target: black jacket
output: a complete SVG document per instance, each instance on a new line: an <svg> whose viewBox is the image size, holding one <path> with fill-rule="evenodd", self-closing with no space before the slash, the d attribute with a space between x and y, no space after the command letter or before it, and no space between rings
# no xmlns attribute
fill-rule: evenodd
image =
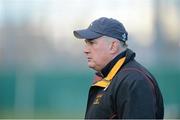
<svg viewBox="0 0 180 120"><path fill-rule="evenodd" d="M125 57L125 60L117 72L110 81L109 84L97 84L99 82L104 82L104 83L108 80L101 81L103 80L99 80L94 83L91 87L89 91L88 101L87 106L85 117L85 119L97 119L104 118L102 119L114 118L118 119L117 118L121 119L126 118L130 119L131 118L136 119L140 118L147 119L149 118L154 119L162 119L164 115L164 111L163 100L160 90L156 81L154 77L141 65L134 59L135 55L136 54L129 49L126 50L126 51L120 54L116 57L102 70L100 74L98 72L98 78L102 78L106 77L118 61L124 57Z"/></svg>

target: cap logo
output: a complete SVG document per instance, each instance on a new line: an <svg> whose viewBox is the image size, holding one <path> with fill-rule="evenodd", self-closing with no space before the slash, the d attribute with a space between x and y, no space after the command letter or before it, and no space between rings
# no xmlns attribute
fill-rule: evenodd
<svg viewBox="0 0 180 120"><path fill-rule="evenodd" d="M124 40L125 42L126 38L126 35L125 32L122 36L122 40Z"/></svg>

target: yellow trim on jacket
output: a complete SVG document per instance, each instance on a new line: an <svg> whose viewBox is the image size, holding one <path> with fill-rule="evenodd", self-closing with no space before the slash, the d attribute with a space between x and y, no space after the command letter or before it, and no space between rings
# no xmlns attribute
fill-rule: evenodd
<svg viewBox="0 0 180 120"><path fill-rule="evenodd" d="M118 61L113 67L110 71L106 77L99 81L94 84L93 86L98 86L106 88L108 87L111 81L116 74L123 64L126 58L127 57L124 57L119 60Z"/></svg>

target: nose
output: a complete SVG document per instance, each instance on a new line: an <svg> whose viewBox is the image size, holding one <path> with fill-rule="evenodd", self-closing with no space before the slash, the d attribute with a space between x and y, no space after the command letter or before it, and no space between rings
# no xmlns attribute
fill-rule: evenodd
<svg viewBox="0 0 180 120"><path fill-rule="evenodd" d="M86 54L88 54L90 51L88 45L85 45L83 52Z"/></svg>

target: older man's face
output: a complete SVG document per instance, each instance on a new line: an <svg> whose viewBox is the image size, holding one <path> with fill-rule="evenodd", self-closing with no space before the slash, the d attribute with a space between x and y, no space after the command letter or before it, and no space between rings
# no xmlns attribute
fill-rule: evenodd
<svg viewBox="0 0 180 120"><path fill-rule="evenodd" d="M89 67L94 69L94 70L98 71L102 70L109 61L110 57L110 47L106 40L103 39L103 37L101 37L96 39L89 41L91 40L85 40L86 46L85 44L84 52L86 56L88 61L88 65Z"/></svg>

